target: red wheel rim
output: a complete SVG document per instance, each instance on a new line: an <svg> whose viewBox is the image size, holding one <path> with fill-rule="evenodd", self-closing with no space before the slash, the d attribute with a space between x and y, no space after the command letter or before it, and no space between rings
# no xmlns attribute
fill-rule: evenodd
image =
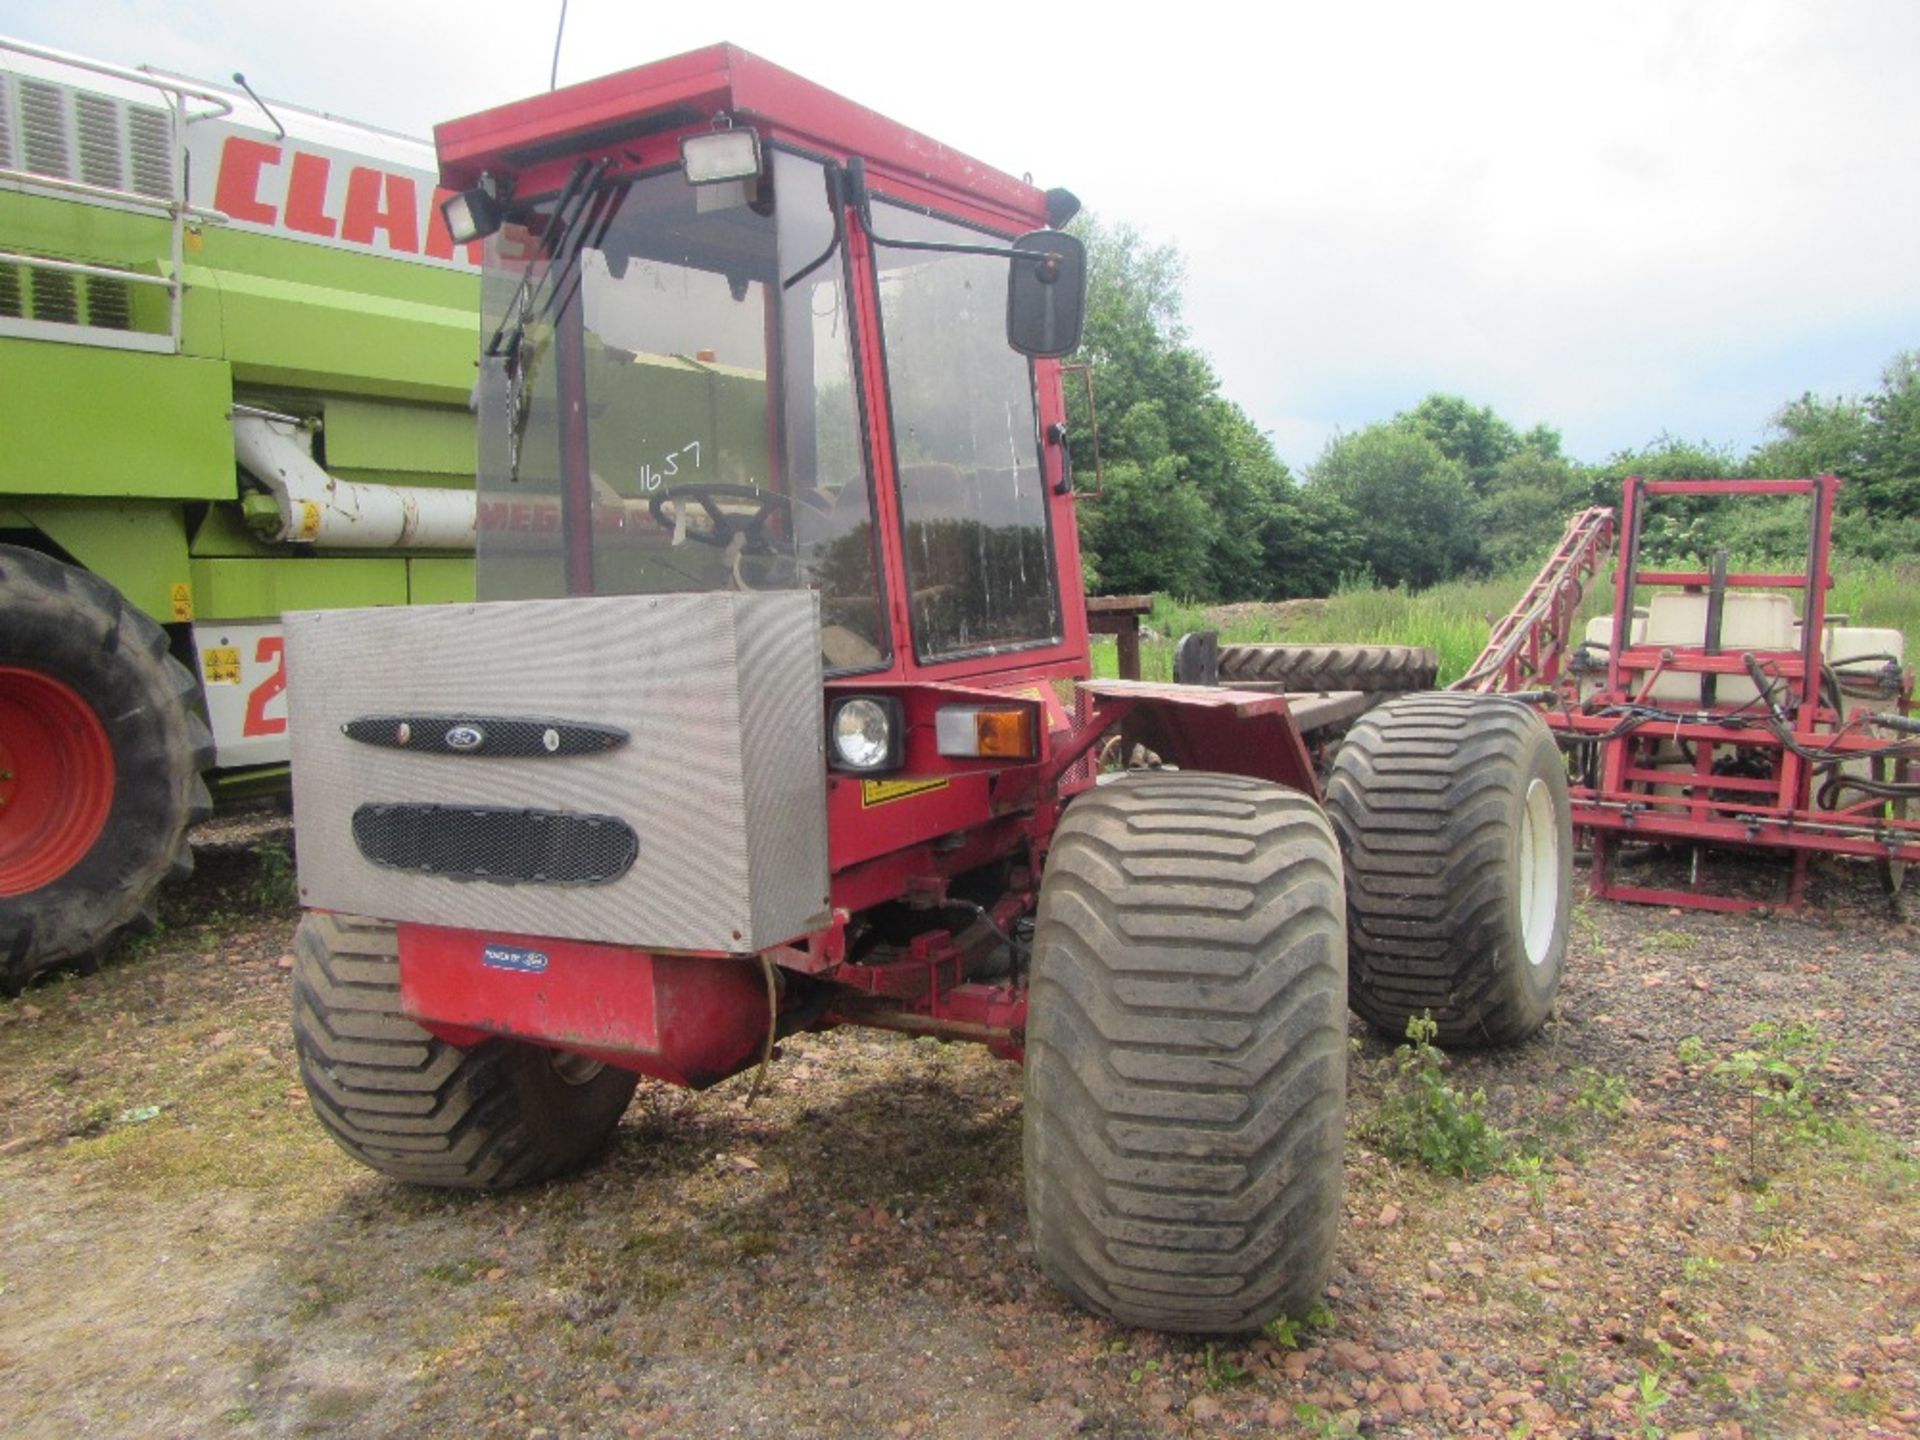
<svg viewBox="0 0 1920 1440"><path fill-rule="evenodd" d="M0 666L0 898L36 891L67 873L91 850L105 826L114 794L115 772L111 745L104 725L83 698L65 683L34 670Z"/></svg>

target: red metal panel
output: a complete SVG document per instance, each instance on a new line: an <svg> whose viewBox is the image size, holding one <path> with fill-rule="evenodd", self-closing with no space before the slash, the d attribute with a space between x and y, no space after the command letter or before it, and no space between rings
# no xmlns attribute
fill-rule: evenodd
<svg viewBox="0 0 1920 1440"><path fill-rule="evenodd" d="M525 169L529 155L558 145L581 151L630 145L636 120L685 109L698 125L722 111L813 150L841 157L863 155L877 191L969 213L969 218L996 218L1004 228L1038 228L1045 221L1045 198L1040 190L732 45L720 44L594 79L441 124L434 131L445 186L469 187L488 169Z"/></svg>
<svg viewBox="0 0 1920 1440"><path fill-rule="evenodd" d="M831 898L835 909L855 914L874 905L907 897L920 884L958 875L998 859L1026 855L1030 841L1039 842L1051 831L1054 811L1049 805L1031 815L1021 814L982 824L976 814L941 832L938 838L902 847L889 847L865 860L834 869ZM833 813L830 809L830 834L839 835Z"/></svg>
<svg viewBox="0 0 1920 1440"><path fill-rule="evenodd" d="M1804 573L1782 572L1732 572L1725 578L1730 587L1789 589L1805 588L1807 581ZM1707 587L1711 578L1707 571L1642 571L1637 577L1639 583L1645 585L1690 586Z"/></svg>
<svg viewBox="0 0 1920 1440"><path fill-rule="evenodd" d="M1689 890L1614 884L1610 882L1596 882L1593 892L1596 898L1622 902L1689 908L1721 913L1744 913L1778 908L1769 902Z"/></svg>
<svg viewBox="0 0 1920 1440"><path fill-rule="evenodd" d="M402 1010L431 1030L517 1038L581 1053L677 1084L702 1088L737 1072L759 1055L770 1018L764 975L752 961L674 954L583 942L402 924L399 929Z"/></svg>
<svg viewBox="0 0 1920 1440"><path fill-rule="evenodd" d="M1689 496L1718 498L1735 495L1792 495L1813 493L1815 478L1737 480L1723 479L1638 480L1647 495Z"/></svg>
<svg viewBox="0 0 1920 1440"><path fill-rule="evenodd" d="M1744 651L1708 655L1696 648L1690 650L1672 646L1635 646L1618 651L1622 672L1644 674L1658 669L1664 673L1747 675ZM1764 661L1769 673L1788 680L1798 680L1805 675L1805 664L1799 651L1757 650L1750 652ZM1632 690L1632 685L1623 685L1623 689Z"/></svg>
<svg viewBox="0 0 1920 1440"><path fill-rule="evenodd" d="M980 824L990 815L990 779L986 773L967 775L921 775L904 773L871 780L836 773L828 777L828 825L832 870L836 872L894 850L901 849Z"/></svg>
<svg viewBox="0 0 1920 1440"><path fill-rule="evenodd" d="M1137 737L1168 762L1182 767L1269 780L1317 798L1319 793L1311 759L1283 694L1108 680L1081 686L1097 707L1091 725L1096 734L1118 723L1129 738Z"/></svg>
<svg viewBox="0 0 1920 1440"><path fill-rule="evenodd" d="M636 115L686 105L708 112L725 104L732 58L740 52L723 43L442 123L434 128L444 184L462 189L515 153L568 136L585 136L619 127Z"/></svg>

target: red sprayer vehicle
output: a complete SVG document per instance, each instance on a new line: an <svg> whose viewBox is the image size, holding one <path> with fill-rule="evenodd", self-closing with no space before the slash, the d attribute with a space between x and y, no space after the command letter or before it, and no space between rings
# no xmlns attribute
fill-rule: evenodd
<svg viewBox="0 0 1920 1440"><path fill-rule="evenodd" d="M1025 1177L1035 1254L1080 1302L1121 1321L1178 1330L1245 1331L1319 1296L1340 1208L1347 1002L1388 1031L1429 1010L1449 1041L1513 1042L1544 1022L1566 951L1570 839L1564 766L1534 711L1501 697L1409 695L1370 711L1339 748L1325 801L1287 697L1235 688L1091 682L1059 361L1077 343L1085 283L1070 194L1036 190L741 51L722 45L442 125L437 138L455 238L484 237L477 603L287 617L302 899L294 1024L314 1110L352 1156L405 1181L491 1189L553 1175L584 1161L610 1136L641 1075L699 1087L768 1063L782 1035L852 1023L983 1044L1025 1067ZM1115 733L1158 756L1158 769L1098 774L1096 746Z"/></svg>

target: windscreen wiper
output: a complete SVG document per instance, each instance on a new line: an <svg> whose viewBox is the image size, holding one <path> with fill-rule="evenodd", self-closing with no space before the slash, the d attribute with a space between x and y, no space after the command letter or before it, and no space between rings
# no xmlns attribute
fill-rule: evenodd
<svg viewBox="0 0 1920 1440"><path fill-rule="evenodd" d="M599 181L610 163L604 158L593 162L582 160L575 165L553 208L548 222L547 265L538 273L530 266L483 353L490 357L508 356L510 364L517 354L520 342L542 296L552 293L571 267L572 259L569 248ZM555 265L561 266L558 278L555 273Z"/></svg>

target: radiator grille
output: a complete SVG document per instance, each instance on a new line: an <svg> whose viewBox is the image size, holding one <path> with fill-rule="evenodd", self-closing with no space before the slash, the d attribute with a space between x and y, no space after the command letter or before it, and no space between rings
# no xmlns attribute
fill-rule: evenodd
<svg viewBox="0 0 1920 1440"><path fill-rule="evenodd" d="M144 195L162 199L172 198L174 191L171 174L171 132L169 112L149 107L131 105L127 107L128 147L132 189Z"/></svg>
<svg viewBox="0 0 1920 1440"><path fill-rule="evenodd" d="M613 816L486 806L378 803L361 805L351 817L356 848L375 865L448 879L502 884L593 885L615 881L632 867L639 849L635 830Z"/></svg>
<svg viewBox="0 0 1920 1440"><path fill-rule="evenodd" d="M85 183L109 189L121 189L124 183L120 127L120 106L104 96L82 92L74 96L76 129L79 152L79 178Z"/></svg>
<svg viewBox="0 0 1920 1440"><path fill-rule="evenodd" d="M126 331L132 327L131 288L126 282L94 276L87 277L86 290L87 323L92 327Z"/></svg>
<svg viewBox="0 0 1920 1440"><path fill-rule="evenodd" d="M82 276L67 272L14 263L0 264L0 317L86 326L124 331L132 329L132 286L127 282L103 276Z"/></svg>
<svg viewBox="0 0 1920 1440"><path fill-rule="evenodd" d="M31 273L31 318L54 323L78 324L80 320L79 289L76 276L66 272L47 270L37 270Z"/></svg>
<svg viewBox="0 0 1920 1440"><path fill-rule="evenodd" d="M63 102L65 93L61 87L31 80L21 80L20 85L20 116L25 165L27 171L59 178L72 178Z"/></svg>
<svg viewBox="0 0 1920 1440"><path fill-rule="evenodd" d="M172 116L169 110L35 79L0 73L0 168L15 168L46 176L166 200L176 195L172 163Z"/></svg>

